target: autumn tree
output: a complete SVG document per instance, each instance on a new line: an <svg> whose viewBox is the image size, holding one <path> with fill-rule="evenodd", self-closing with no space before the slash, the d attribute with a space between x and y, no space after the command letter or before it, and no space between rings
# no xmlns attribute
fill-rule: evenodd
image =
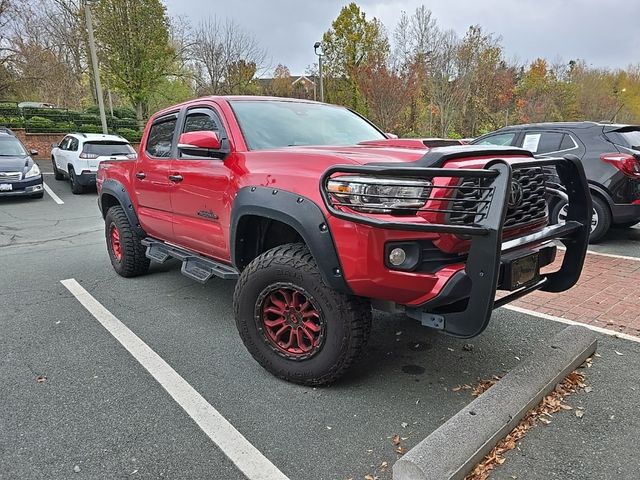
<svg viewBox="0 0 640 480"><path fill-rule="evenodd" d="M323 35L324 70L326 98L329 102L338 103L349 107L366 114L366 104L358 84L358 73L367 63L372 56L385 58L389 51L389 43L381 23L375 18L368 20L357 4L352 3L342 8L337 18L333 21L331 29Z"/></svg>
<svg viewBox="0 0 640 480"><path fill-rule="evenodd" d="M215 17L210 17L199 24L195 31L193 42L190 50L190 54L195 74L196 87L198 94L209 94L254 93L255 89L254 81L256 74L264 71L267 66L267 55L266 51L252 34L246 32L232 20L223 21Z"/></svg>
<svg viewBox="0 0 640 480"><path fill-rule="evenodd" d="M102 71L109 85L120 92L129 100L136 110L138 121L142 122L149 112L148 107L150 99L157 92L162 80L171 73L176 61L175 52L169 43L169 21L165 7L160 0L99 0L95 5L94 12L96 27L96 34Z"/></svg>
<svg viewBox="0 0 640 480"><path fill-rule="evenodd" d="M267 91L270 95L281 97L291 97L293 94L292 80L289 68L284 65L279 64L274 71L272 80Z"/></svg>

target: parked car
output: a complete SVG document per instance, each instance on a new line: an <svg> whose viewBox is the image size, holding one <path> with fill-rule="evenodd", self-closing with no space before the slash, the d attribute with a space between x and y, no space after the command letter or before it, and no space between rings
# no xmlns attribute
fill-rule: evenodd
<svg viewBox="0 0 640 480"><path fill-rule="evenodd" d="M97 167L103 160L124 160L136 158L136 152L127 140L122 137L114 135L74 133L65 136L59 144L52 146L51 157L55 179L60 180L69 179L73 194L82 194L88 186L95 186Z"/></svg>
<svg viewBox="0 0 640 480"><path fill-rule="evenodd" d="M233 301L237 327L247 349L264 368L282 379L309 385L326 384L339 378L361 353L371 331L372 308L404 313L439 331L465 338L481 334L490 320L492 309L537 289L558 293L573 286L579 277L587 248L591 211L590 195L580 161L567 159L535 160L532 154L521 149L464 145L427 149L421 139L392 139L360 116L345 108L301 100L258 97L206 97L174 106L153 115L145 128L137 160L102 161L97 178L100 208L105 220L106 247L113 268L123 278L147 273L151 260L162 263L171 257L182 261L182 274L203 283L213 277L237 280ZM572 204L565 225L548 225L543 166L555 166ZM563 264L556 273L540 273L556 257L556 239L567 246ZM507 292L494 301L497 289Z"/></svg>
<svg viewBox="0 0 640 480"><path fill-rule="evenodd" d="M480 137L471 143L478 145L501 145L522 147L533 152L537 158L570 154L574 154L582 161L588 181L593 200L592 230L590 239L593 244L602 239L611 226L622 227L630 227L640 222L640 126L590 122L563 122L561 123L546 123L509 126ZM567 203L559 197L553 197L550 206L551 221L555 223L565 221L567 212Z"/></svg>
<svg viewBox="0 0 640 480"><path fill-rule="evenodd" d="M18 138L13 135L10 130L2 128L0 131L0 197L13 196L28 196L36 198L42 198L44 193L43 186L43 178L37 163L31 158L39 153L35 150L28 151Z"/></svg>

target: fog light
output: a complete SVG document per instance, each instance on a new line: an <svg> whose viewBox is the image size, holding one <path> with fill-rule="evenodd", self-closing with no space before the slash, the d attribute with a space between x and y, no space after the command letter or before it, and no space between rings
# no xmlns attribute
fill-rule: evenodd
<svg viewBox="0 0 640 480"><path fill-rule="evenodd" d="M403 264L405 262L406 258L406 253L404 249L400 248L395 248L390 252L389 257L389 262L394 266L399 266Z"/></svg>

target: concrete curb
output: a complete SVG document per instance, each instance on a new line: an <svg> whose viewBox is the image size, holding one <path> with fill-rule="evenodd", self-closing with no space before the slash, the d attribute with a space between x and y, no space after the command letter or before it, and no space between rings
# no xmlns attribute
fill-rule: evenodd
<svg viewBox="0 0 640 480"><path fill-rule="evenodd" d="M569 326L557 335L525 361L518 365L497 383L450 419L413 448L393 465L393 480L432 480L461 479L503 438L514 428L530 409L536 405L565 377L596 351L597 335L584 327Z"/></svg>

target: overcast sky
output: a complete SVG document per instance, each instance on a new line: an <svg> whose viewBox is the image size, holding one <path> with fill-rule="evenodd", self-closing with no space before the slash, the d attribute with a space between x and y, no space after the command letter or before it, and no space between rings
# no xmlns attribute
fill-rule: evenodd
<svg viewBox="0 0 640 480"><path fill-rule="evenodd" d="M553 61L561 59L567 62L572 59L583 59L593 66L606 67L626 67L630 64L640 63L640 0L453 0L428 2L417 0L359 0L358 4L368 16L380 19L391 35L402 10L412 13L421 3L432 10L441 28L455 30L461 37L470 25L479 24L487 31L501 36L507 58L524 63L541 56ZM306 67L316 61L313 51L313 43L320 39L347 1L327 0L165 0L170 15L181 15L189 18L194 25L209 15L221 18L231 18L258 38L269 53L273 67L280 63L287 65L293 75L304 73Z"/></svg>

